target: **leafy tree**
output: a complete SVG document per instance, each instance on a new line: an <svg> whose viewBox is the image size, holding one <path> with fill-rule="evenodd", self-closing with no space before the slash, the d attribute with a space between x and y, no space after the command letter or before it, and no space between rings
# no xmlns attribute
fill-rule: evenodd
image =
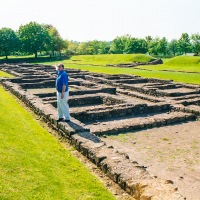
<svg viewBox="0 0 200 200"><path fill-rule="evenodd" d="M94 40L93 41L89 41L88 44L88 51L91 53L89 54L96 55L94 54L99 54L100 45L100 41Z"/></svg>
<svg viewBox="0 0 200 200"><path fill-rule="evenodd" d="M72 54L76 54L77 52L78 47L80 43L76 41L67 41L68 45L68 51Z"/></svg>
<svg viewBox="0 0 200 200"><path fill-rule="evenodd" d="M149 53L150 51L151 43L153 39L151 36L146 36L145 39L146 43L147 41L147 47Z"/></svg>
<svg viewBox="0 0 200 200"><path fill-rule="evenodd" d="M103 41L101 41L99 47L99 54L108 54L110 50L111 44L111 42Z"/></svg>
<svg viewBox="0 0 200 200"><path fill-rule="evenodd" d="M143 39L133 38L129 38L126 42L125 48L124 52L129 54L134 53L146 53L148 49L147 48L147 42Z"/></svg>
<svg viewBox="0 0 200 200"><path fill-rule="evenodd" d="M173 56L176 56L177 50L178 52L177 47L177 41L178 40L175 39L171 40L171 42L167 45L169 46L169 50L172 52Z"/></svg>
<svg viewBox="0 0 200 200"><path fill-rule="evenodd" d="M22 50L29 53L34 54L35 54L35 58L37 58L38 51L42 51L46 50L50 42L50 37L47 28L43 25L39 24L35 22L31 22L25 25L21 25L19 28L19 32L18 30L20 40L22 44Z"/></svg>
<svg viewBox="0 0 200 200"><path fill-rule="evenodd" d="M129 35L123 35L125 36L120 36L119 38L119 36L115 38L112 42L112 43L111 47L110 52L116 54L123 54L126 46L127 40L128 42L131 38L131 36Z"/></svg>
<svg viewBox="0 0 200 200"><path fill-rule="evenodd" d="M149 54L154 55L158 55L159 51L158 47L160 39L157 37L156 38L152 38L149 42L148 46L148 50Z"/></svg>
<svg viewBox="0 0 200 200"><path fill-rule="evenodd" d="M164 37L158 41L157 46L157 52L164 55L164 57L167 53L168 49L168 42L166 38Z"/></svg>
<svg viewBox="0 0 200 200"><path fill-rule="evenodd" d="M178 46L181 53L185 53L185 54L189 52L191 49L191 45L189 35L186 33L182 33L181 37L178 41Z"/></svg>
<svg viewBox="0 0 200 200"><path fill-rule="evenodd" d="M200 49L200 37L199 33L195 33L197 34L192 34L191 37L192 42L193 50L197 55L199 55Z"/></svg>
<svg viewBox="0 0 200 200"><path fill-rule="evenodd" d="M87 42L84 42L80 43L80 44L77 49L77 53L81 55L87 55L88 53L88 55L92 54L89 48L89 43Z"/></svg>
<svg viewBox="0 0 200 200"><path fill-rule="evenodd" d="M8 55L9 55L15 51L18 50L20 45L18 37L16 33L12 29L8 28L4 28L0 29L0 51L4 53L2 54L6 56L6 59L8 59Z"/></svg>
<svg viewBox="0 0 200 200"><path fill-rule="evenodd" d="M68 45L68 42L62 39L62 38L59 33L57 29L51 25L45 25L45 26L47 29L50 37L50 41L47 47L49 51L50 50L51 51L53 56L54 56L55 52L56 51L60 53L61 55L61 51L64 49L67 49Z"/></svg>

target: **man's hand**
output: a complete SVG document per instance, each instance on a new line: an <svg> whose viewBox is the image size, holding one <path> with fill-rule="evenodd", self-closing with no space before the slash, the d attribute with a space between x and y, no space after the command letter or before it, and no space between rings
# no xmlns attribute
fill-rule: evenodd
<svg viewBox="0 0 200 200"><path fill-rule="evenodd" d="M58 70L58 66L56 65L54 66L56 70Z"/></svg>
<svg viewBox="0 0 200 200"><path fill-rule="evenodd" d="M64 94L62 92L61 97L62 100L64 98Z"/></svg>

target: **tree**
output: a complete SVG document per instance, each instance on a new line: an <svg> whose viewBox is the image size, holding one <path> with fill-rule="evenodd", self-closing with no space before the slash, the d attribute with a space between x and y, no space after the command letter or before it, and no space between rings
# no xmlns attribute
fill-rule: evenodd
<svg viewBox="0 0 200 200"><path fill-rule="evenodd" d="M164 55L165 56L166 56L168 49L168 42L166 38L164 37L158 41L157 48L157 52Z"/></svg>
<svg viewBox="0 0 200 200"><path fill-rule="evenodd" d="M158 46L160 40L157 36L156 38L151 38L153 39L149 40L148 45L148 50L149 54L154 55L158 55L159 51Z"/></svg>
<svg viewBox="0 0 200 200"><path fill-rule="evenodd" d="M181 53L185 53L185 55L190 51L191 47L190 39L188 34L186 33L182 33L181 37L178 41L178 46Z"/></svg>
<svg viewBox="0 0 200 200"><path fill-rule="evenodd" d="M150 51L151 43L153 39L151 36L147 36L146 35L145 40L147 44L147 48L149 55L150 53Z"/></svg>
<svg viewBox="0 0 200 200"><path fill-rule="evenodd" d="M99 50L99 54L108 54L110 50L111 44L111 42L103 41L100 42Z"/></svg>
<svg viewBox="0 0 200 200"><path fill-rule="evenodd" d="M1 51L4 53L2 54L6 56L6 59L8 59L8 55L9 55L13 52L19 49L19 44L20 46L19 40L16 33L12 29L8 28L3 28L1 29L0 30L0 51Z"/></svg>
<svg viewBox="0 0 200 200"><path fill-rule="evenodd" d="M134 53L146 53L148 51L147 46L147 42L143 39L134 38L131 38L127 39L125 47L124 52L129 54Z"/></svg>
<svg viewBox="0 0 200 200"><path fill-rule="evenodd" d="M21 25L18 32L19 34L19 38L22 44L22 50L28 53L35 54L35 58L37 58L38 51L42 51L46 50L50 42L50 37L47 28L43 25L39 24L35 22L31 22L25 25Z"/></svg>
<svg viewBox="0 0 200 200"><path fill-rule="evenodd" d="M89 43L87 42L84 42L80 43L80 44L77 49L77 53L81 55L91 55L92 53L89 47Z"/></svg>
<svg viewBox="0 0 200 200"><path fill-rule="evenodd" d="M193 34L191 35L192 45L194 53L196 53L198 56L200 52L200 37L199 33L195 33L197 34Z"/></svg>
<svg viewBox="0 0 200 200"><path fill-rule="evenodd" d="M169 46L169 50L172 52L173 56L176 56L177 50L177 41L178 40L175 39L171 40L171 42L167 45Z"/></svg>
<svg viewBox="0 0 200 200"><path fill-rule="evenodd" d="M102 42L95 40L91 41L89 41L88 44L88 49L90 53L90 54L94 55L99 54L100 47L100 43Z"/></svg>
<svg viewBox="0 0 200 200"><path fill-rule="evenodd" d="M61 56L61 52L63 49L67 49L68 45L68 42L62 39L62 38L59 33L57 29L51 25L45 25L45 26L47 29L50 37L50 41L47 47L49 51L50 50L51 51L53 56L54 56L55 51L59 52Z"/></svg>
<svg viewBox="0 0 200 200"><path fill-rule="evenodd" d="M126 46L127 41L129 41L131 37L130 35L123 35L125 36L120 36L119 38L119 36L115 38L112 42L112 43L111 47L110 52L116 54L123 54Z"/></svg>
<svg viewBox="0 0 200 200"><path fill-rule="evenodd" d="M76 41L67 41L68 45L68 51L72 54L76 54L77 52L78 47L80 43Z"/></svg>

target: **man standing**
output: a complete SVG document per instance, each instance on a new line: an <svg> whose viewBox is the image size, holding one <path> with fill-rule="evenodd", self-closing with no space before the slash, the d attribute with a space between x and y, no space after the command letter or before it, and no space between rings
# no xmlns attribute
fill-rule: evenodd
<svg viewBox="0 0 200 200"><path fill-rule="evenodd" d="M68 76L66 72L64 70L64 65L62 64L58 64L60 65L56 66L56 72L58 76L56 80L57 98L58 116L59 117L57 121L58 122L62 121L65 117L65 122L70 122L70 117L68 101L69 94L68 85Z"/></svg>

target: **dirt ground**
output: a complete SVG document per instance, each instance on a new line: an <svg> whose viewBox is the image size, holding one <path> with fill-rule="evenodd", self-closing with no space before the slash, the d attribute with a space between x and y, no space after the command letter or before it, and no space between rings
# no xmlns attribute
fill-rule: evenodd
<svg viewBox="0 0 200 200"><path fill-rule="evenodd" d="M154 175L162 179L172 180L182 195L188 200L200 200L200 121L192 122L174 125L158 128L156 128L129 133L121 134L113 136L109 136L102 138L106 143L111 145L120 152L128 154L130 160L138 162L138 164L142 165L146 168L149 173Z"/></svg>

